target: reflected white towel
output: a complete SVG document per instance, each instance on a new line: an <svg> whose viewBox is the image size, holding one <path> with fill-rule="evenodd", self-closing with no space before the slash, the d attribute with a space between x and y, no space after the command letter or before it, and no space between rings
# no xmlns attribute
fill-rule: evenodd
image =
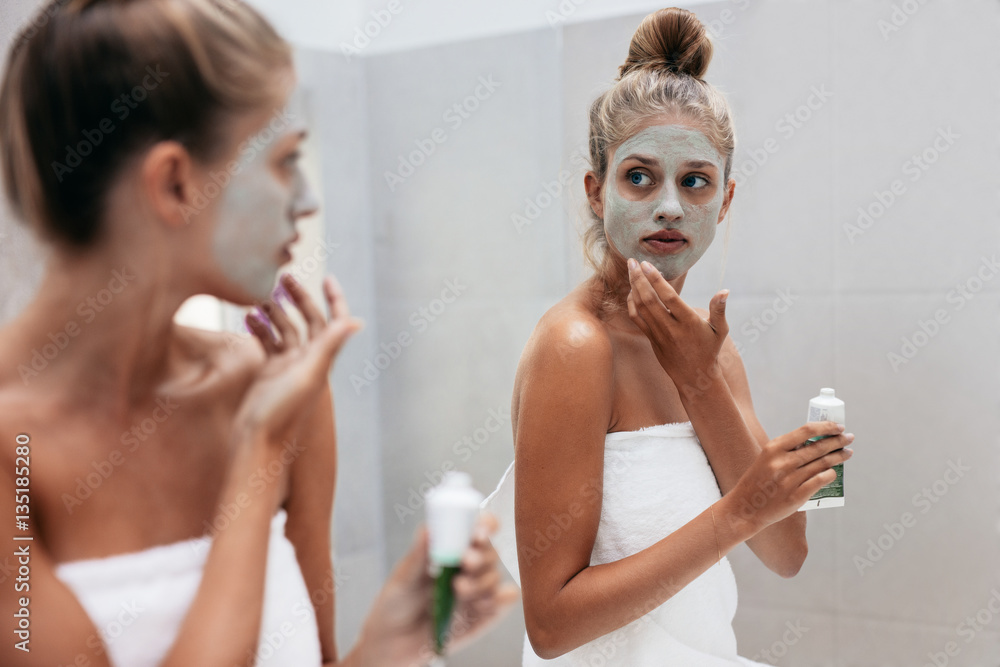
<svg viewBox="0 0 1000 667"><path fill-rule="evenodd" d="M205 536L145 550L103 558L66 562L56 566L56 574L75 594L99 631L114 667L154 667L160 663L173 643L197 591L211 543L211 537ZM314 610L292 544L285 535L286 512L282 509L272 518L260 639L256 654L248 653L239 665L269 667L320 667L322 659Z"/></svg>
<svg viewBox="0 0 1000 667"><path fill-rule="evenodd" d="M606 436L600 522L590 562L594 565L616 561L643 550L684 525L722 497L717 480L690 422L653 426L637 431L611 433ZM732 622L737 606L737 587L728 559L724 558L664 603L621 629L590 642L550 662L535 655L525 635L523 654L523 666L591 667L595 665L706 667L733 667L760 664L738 656ZM517 549L514 527L514 469L513 462L482 506L500 519L500 527L492 541L507 569L520 585L518 558L544 557L546 535ZM552 537L558 538L559 516L552 521ZM597 502L596 491L591 499L582 492L581 503ZM556 516L566 511L553 509Z"/></svg>

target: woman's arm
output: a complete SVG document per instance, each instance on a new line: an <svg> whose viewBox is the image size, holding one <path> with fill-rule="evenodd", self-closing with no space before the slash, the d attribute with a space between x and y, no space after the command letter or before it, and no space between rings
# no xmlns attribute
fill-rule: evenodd
<svg viewBox="0 0 1000 667"><path fill-rule="evenodd" d="M331 529L337 469L337 455L332 393L327 382L322 392L315 400L315 405L299 430L296 439L296 449L302 450L292 464L290 494L285 506L288 512L287 535L294 547L316 617L324 665L335 665L338 656L335 640L335 581L331 551Z"/></svg>
<svg viewBox="0 0 1000 667"><path fill-rule="evenodd" d="M246 322L261 344L267 356L243 398L234 420L235 460L221 501L224 506L245 494L255 471L277 461L282 476L291 474L286 448L313 407L316 396L324 395L330 366L342 345L361 325L351 315L336 280L328 276L322 284L330 314L329 321L298 283L286 274L281 281L306 321L306 332L300 333L281 308L271 301L261 304L272 326L251 315ZM266 485L263 491L257 488L251 501L230 527L215 538L198 593L164 666L199 664L234 664L258 646L271 516L281 499L282 485L276 480ZM229 640L220 647L217 638L224 635ZM238 525L242 531L239 538L231 534ZM327 499L332 507L332 485Z"/></svg>
<svg viewBox="0 0 1000 667"><path fill-rule="evenodd" d="M760 453L768 438L754 412L745 369L725 323L725 302L717 299L712 302L716 313L693 309L686 305L659 272L634 269L630 273L633 295L630 299L633 319L645 326L658 358L677 386L683 404L714 471L722 493L726 494L735 486ZM808 551L805 533L806 518L803 512L796 512L747 541L748 545L769 569L784 577L793 577L802 566ZM684 327L675 326L683 323L684 315L694 313L705 322L690 323L703 329L706 321L720 339L718 355L692 353L681 346L671 351L670 330L684 332ZM656 320L664 315L668 308L678 316L656 327ZM774 492L769 486L758 490L765 494ZM638 295L644 295L648 302L642 305ZM644 320L638 309L639 305L649 322Z"/></svg>
<svg viewBox="0 0 1000 667"><path fill-rule="evenodd" d="M745 440L739 433L734 440L728 442L715 440L714 434L710 436L711 442L707 444L701 430L697 431L706 453L711 449L709 457L714 469L722 468L726 461L734 461L727 481L732 481L732 474L737 472L736 481L740 478L749 466L746 454L740 455L741 451L750 453L750 463L758 456L762 447L769 439L754 410L748 381L744 365L734 342L728 336L719 355L720 366L726 383L746 427L748 436ZM769 526L748 540L747 545L769 569L783 577L791 577L798 573L808 553L808 546L805 533L807 512L796 512ZM737 483L733 482L721 490L725 493ZM704 398L712 396L713 392L708 392ZM719 392L723 401L726 393Z"/></svg>

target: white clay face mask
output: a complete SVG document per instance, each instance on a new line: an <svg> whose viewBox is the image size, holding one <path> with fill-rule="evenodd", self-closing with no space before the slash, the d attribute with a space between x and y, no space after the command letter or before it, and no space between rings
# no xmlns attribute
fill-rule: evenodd
<svg viewBox="0 0 1000 667"><path fill-rule="evenodd" d="M706 251L714 238L726 188L722 181L724 162L718 150L702 132L683 125L666 124L647 127L624 142L615 150L606 180L604 207L604 225L607 238L623 257L649 262L669 280L679 277L688 271ZM710 163L714 169L696 163Z"/></svg>
<svg viewBox="0 0 1000 667"><path fill-rule="evenodd" d="M280 179L275 168L275 152L289 135L297 135L305 128L300 95L293 95L285 109L271 117L266 125L242 145L237 160L241 166L222 193L213 242L213 252L223 274L258 300L266 299L274 286L277 272L282 263L281 248L295 236L293 220L316 208L316 201L297 164L281 166L291 173L286 183Z"/></svg>

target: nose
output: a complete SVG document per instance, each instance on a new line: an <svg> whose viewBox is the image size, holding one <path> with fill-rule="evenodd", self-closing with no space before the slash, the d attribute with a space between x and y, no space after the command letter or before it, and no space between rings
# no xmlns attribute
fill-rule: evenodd
<svg viewBox="0 0 1000 667"><path fill-rule="evenodd" d="M683 216L683 210L680 201L678 188L673 184L668 182L663 187L658 196L654 212L654 216L657 221L675 221L680 220Z"/></svg>
<svg viewBox="0 0 1000 667"><path fill-rule="evenodd" d="M293 188L293 197L291 215L292 219L294 220L311 215L317 212L319 208L319 202L303 173L297 168Z"/></svg>

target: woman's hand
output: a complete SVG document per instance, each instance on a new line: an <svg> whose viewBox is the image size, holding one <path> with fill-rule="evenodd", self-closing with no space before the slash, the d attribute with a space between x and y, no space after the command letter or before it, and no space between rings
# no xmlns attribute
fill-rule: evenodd
<svg viewBox="0 0 1000 667"><path fill-rule="evenodd" d="M756 532L791 515L821 488L836 479L836 472L832 467L849 459L854 451L847 447L854 439L854 434L843 434L844 426L828 421L810 423L766 443L755 460L728 494L734 504L734 512L729 517L731 525L748 524ZM811 443L806 441L819 436L830 436Z"/></svg>
<svg viewBox="0 0 1000 667"><path fill-rule="evenodd" d="M432 592L434 579L429 575L428 534L426 526L421 526L409 552L397 565L376 600L365 624L359 648L364 655L360 659L360 664L384 667L410 666L423 667L433 658ZM449 653L472 642L502 617L519 597L517 586L513 582L502 586L498 557L488 537L498 526L495 516L484 514L478 521L473 542L462 558L462 571L452 580L457 601L451 623L451 635L447 644Z"/></svg>
<svg viewBox="0 0 1000 667"><path fill-rule="evenodd" d="M267 359L243 398L235 422L237 428L257 432L271 442L282 442L293 429L296 417L302 408L313 404L310 398L323 388L333 360L346 340L362 326L361 320L351 317L346 300L335 278L328 276L324 279L323 290L331 316L328 320L301 285L288 274L284 274L279 282L306 322L306 335L302 336L283 309L273 299L265 302L261 307L275 330L260 316L252 312L246 318L247 326L264 347Z"/></svg>
<svg viewBox="0 0 1000 667"><path fill-rule="evenodd" d="M649 339L660 364L679 388L685 385L704 382L704 378L719 378L718 355L729 330L725 317L725 306L728 290L715 295L710 304L710 317L707 321L685 303L657 269L645 261L641 266L633 259L628 260L631 290L627 298L629 316Z"/></svg>

